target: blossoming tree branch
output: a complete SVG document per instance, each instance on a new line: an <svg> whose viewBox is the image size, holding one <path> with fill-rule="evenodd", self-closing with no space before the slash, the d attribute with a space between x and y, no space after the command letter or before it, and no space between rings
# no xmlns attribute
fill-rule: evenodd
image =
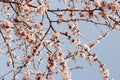
<svg viewBox="0 0 120 80"><path fill-rule="evenodd" d="M120 24L120 16L119 12L120 4L117 0L110 1L104 0L54 0L59 3L56 7L58 8L54 8L54 1L50 0L0 0L0 52L0 56L3 55L6 59L6 61L2 61L0 58L0 62L6 66L8 70L6 71L1 75L0 76L0 80L6 80L8 75L12 75L8 78L11 80L20 80L18 79L27 80L55 80L53 75L61 74L61 77L65 80L73 80L71 76L72 76L72 71L81 69L84 70L84 67L80 66L81 65L76 65L76 67L72 67L68 66L69 64L69 60L72 60L74 65L76 61L77 63L77 59L83 59L92 66L92 63L98 63L98 72L100 72L103 76L103 80L110 80L109 75L109 70L108 70L104 67L104 63L102 63L96 53L91 50L113 30L120 30L119 26ZM86 43L82 42L83 40L87 40L87 37L81 32L80 27L84 28L85 27L79 24L81 22L85 23L83 24L91 23L95 25L99 30L101 34L98 36L94 42ZM99 26L103 26L107 30L103 30L99 28ZM44 68L41 71L40 68Z"/></svg>

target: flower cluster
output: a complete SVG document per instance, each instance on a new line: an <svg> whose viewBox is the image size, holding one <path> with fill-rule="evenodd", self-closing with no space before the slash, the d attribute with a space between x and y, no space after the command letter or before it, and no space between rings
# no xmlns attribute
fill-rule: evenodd
<svg viewBox="0 0 120 80"><path fill-rule="evenodd" d="M40 31L43 27L45 25L41 22L36 24L35 23L35 28L39 29Z"/></svg>
<svg viewBox="0 0 120 80"><path fill-rule="evenodd" d="M35 80L46 80L45 77L45 75L41 73L36 73Z"/></svg>
<svg viewBox="0 0 120 80"><path fill-rule="evenodd" d="M40 15L44 14L47 9L46 5L41 5L37 7L37 12L36 10L37 14L42 14Z"/></svg>
<svg viewBox="0 0 120 80"><path fill-rule="evenodd" d="M20 38L26 39L30 44L33 44L35 42L33 38L32 37L33 33L34 35L34 31L28 30L28 32L25 31L21 29L18 29L14 32L17 32L15 34Z"/></svg>
<svg viewBox="0 0 120 80"><path fill-rule="evenodd" d="M63 54L59 54L59 58L58 58L60 62L60 66L62 66L61 72L63 73L63 79L66 80L71 80L71 74L68 66L67 63L68 60L66 60L63 58Z"/></svg>
<svg viewBox="0 0 120 80"><path fill-rule="evenodd" d="M56 54L52 54L49 52L47 52L48 57L47 55L48 59L47 61L48 61L47 67L50 73L53 74L55 73L55 70L57 66L57 64L56 60L57 62L56 57L57 57Z"/></svg>
<svg viewBox="0 0 120 80"><path fill-rule="evenodd" d="M69 28L73 33L75 35L80 35L80 33L78 29L77 30L77 25L73 24L74 25L70 25Z"/></svg>
<svg viewBox="0 0 120 80"><path fill-rule="evenodd" d="M96 1L94 1L93 4L94 6L104 9L102 10L107 9L114 11L113 12L118 10L120 6L118 2L114 1L116 2L112 2L103 0L102 1L98 0Z"/></svg>
<svg viewBox="0 0 120 80"><path fill-rule="evenodd" d="M3 20L2 23L2 28L4 28L5 29L14 27L13 23L11 21L7 20Z"/></svg>
<svg viewBox="0 0 120 80"><path fill-rule="evenodd" d="M85 51L90 51L90 47L86 44L83 45L81 50L84 52Z"/></svg>

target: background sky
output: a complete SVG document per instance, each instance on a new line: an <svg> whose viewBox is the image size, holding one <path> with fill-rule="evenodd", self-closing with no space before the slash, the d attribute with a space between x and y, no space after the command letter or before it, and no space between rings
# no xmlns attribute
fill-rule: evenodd
<svg viewBox="0 0 120 80"><path fill-rule="evenodd" d="M109 69L110 73L110 79L113 80L120 80L120 31L114 30L115 31L111 31L109 35L103 39L102 39L100 43L95 46L90 52L92 53L96 53L97 54L100 61L105 64L105 68L108 69ZM77 58L77 62L75 63L72 61L69 62L69 66L72 67L76 66L74 65L78 65L82 67L83 67L83 69L75 70L72 71L72 79L75 80L102 80L103 74L102 75L99 71L98 63L94 63L94 61L91 66L87 61L83 59ZM99 34L100 36L100 31L98 29L94 24L86 22L80 21L79 24L79 29L83 35L84 35L88 38L86 39L88 40L82 39L81 38L82 44L87 43L94 42L96 39ZM5 62L3 61L7 61L7 57L5 55L1 55L0 53L0 76L9 71L5 66ZM51 7L49 8L53 9L57 9L58 7L62 9L66 5L62 4L59 4L58 0L50 0L51 2ZM63 28L62 26L66 26L65 24L62 24L58 25L58 27L54 27L57 29L63 31L65 30L65 27ZM71 49L74 48L70 46L69 41L68 43L65 39L66 45L62 48L64 48L68 49L67 48ZM55 80L62 80L62 79L60 75L55 75ZM106 30L108 28L103 28L106 26L99 26L102 30ZM12 75L8 75L8 76L7 80L9 80L9 77ZM0 17L1 18L0 20L4 19L4 17L1 17L2 15ZM51 15L51 19L55 17ZM82 5L78 3L77 5L79 6ZM56 24L52 24L55 26L56 26ZM1 43L2 41L2 40L0 41Z"/></svg>

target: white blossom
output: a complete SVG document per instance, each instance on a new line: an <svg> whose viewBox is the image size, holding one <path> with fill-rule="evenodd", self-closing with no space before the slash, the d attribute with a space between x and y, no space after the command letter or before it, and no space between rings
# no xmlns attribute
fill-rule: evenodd
<svg viewBox="0 0 120 80"><path fill-rule="evenodd" d="M93 5L97 7L101 7L100 1L98 0L97 0L93 2Z"/></svg>
<svg viewBox="0 0 120 80"><path fill-rule="evenodd" d="M46 5L41 5L37 7L37 15L39 14L43 15L41 14L44 14L47 9Z"/></svg>
<svg viewBox="0 0 120 80"><path fill-rule="evenodd" d="M89 51L90 51L90 47L86 44L84 44L82 48L84 49L82 50Z"/></svg>
<svg viewBox="0 0 120 80"><path fill-rule="evenodd" d="M2 51L4 50L0 49L0 54L4 52Z"/></svg>
<svg viewBox="0 0 120 80"><path fill-rule="evenodd" d="M3 26L8 27L14 27L13 23L8 20L3 20L2 23Z"/></svg>
<svg viewBox="0 0 120 80"><path fill-rule="evenodd" d="M10 66L12 63L12 59L10 57L7 62L7 66Z"/></svg>

